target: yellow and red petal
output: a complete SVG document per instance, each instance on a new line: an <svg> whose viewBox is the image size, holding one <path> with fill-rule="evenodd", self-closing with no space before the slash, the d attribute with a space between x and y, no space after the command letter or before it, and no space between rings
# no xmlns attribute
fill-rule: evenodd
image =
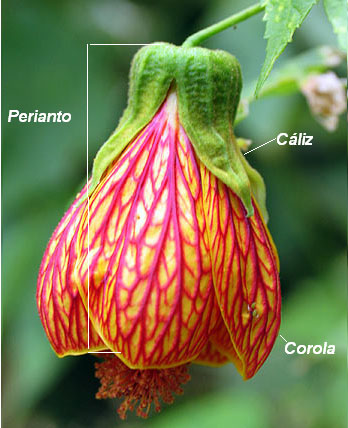
<svg viewBox="0 0 348 428"><path fill-rule="evenodd" d="M92 321L103 340L111 350L122 352L118 355L129 367L142 369L171 367L194 359L202 351L217 320L219 312L216 306L211 271L211 261L208 243L208 236L203 209L200 175L192 148L178 122L175 94L171 94L153 119L128 147L104 177L90 198L89 211L85 209L78 238L78 252L81 256L77 273L80 293L85 304L89 306Z"/></svg>
<svg viewBox="0 0 348 428"><path fill-rule="evenodd" d="M243 204L235 194L201 165L201 170L204 207L211 251L213 276L216 296L224 322L229 332L234 349L242 365L236 361L237 368L245 379L252 377L262 365L270 352L278 333L280 322L280 287L278 269L278 261L275 249L257 206L254 202L254 215L248 218Z"/></svg>
<svg viewBox="0 0 348 428"><path fill-rule="evenodd" d="M195 360L193 360L194 363L204 365L215 367L221 366L229 362L229 358L225 355L221 353L211 340L209 340Z"/></svg>
<svg viewBox="0 0 348 428"><path fill-rule="evenodd" d="M60 222L50 240L42 261L38 277L37 302L40 318L50 342L55 352L60 356L86 353L88 349L88 320L87 313L73 278L73 274L77 258L76 249L76 229L80 221L86 202L78 206L77 201L86 191L86 187L77 198ZM90 338L90 350L102 350L106 347L90 323L89 322Z"/></svg>
<svg viewBox="0 0 348 428"><path fill-rule="evenodd" d="M241 372L243 368L243 364L235 349L229 332L221 315L220 316L215 328L212 333L210 339L214 346L229 362L233 363L239 372Z"/></svg>

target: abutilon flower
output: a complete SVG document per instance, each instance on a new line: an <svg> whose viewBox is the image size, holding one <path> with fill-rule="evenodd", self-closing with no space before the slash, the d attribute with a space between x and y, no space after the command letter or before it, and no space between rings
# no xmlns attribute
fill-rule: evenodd
<svg viewBox="0 0 348 428"><path fill-rule="evenodd" d="M131 71L129 103L117 129L96 156L91 179L78 196L57 227L44 254L38 278L37 300L40 317L52 347L59 357L93 352L104 360L96 364L96 375L102 383L96 398L126 397L118 412L123 419L139 400L138 415L147 417L152 402L160 410L160 399L168 403L173 402L173 393L182 393L181 385L189 380L188 363L218 366L232 362L244 379L249 379L258 371L272 349L280 325L280 295L277 253L265 223L264 190L262 178L247 163L237 146L232 127L239 99L241 80L238 61L226 52L159 44L142 48L135 57Z"/></svg>

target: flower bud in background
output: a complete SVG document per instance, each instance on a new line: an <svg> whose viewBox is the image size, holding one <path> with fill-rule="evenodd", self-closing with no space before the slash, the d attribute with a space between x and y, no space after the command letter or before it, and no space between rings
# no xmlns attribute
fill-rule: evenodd
<svg viewBox="0 0 348 428"><path fill-rule="evenodd" d="M139 403L136 414L146 417L153 401L156 410L160 410L160 398L167 403L173 402L173 393L182 393L181 385L189 380L187 369L189 362L217 366L232 362L245 380L249 379L259 370L272 349L280 325L280 291L277 253L265 223L265 193L262 178L243 158L233 132L233 123L239 100L241 81L239 65L235 58L225 52L158 44L143 48L136 55L132 65L128 106L117 129L96 156L91 180L78 196L55 231L46 250L39 273L37 298L40 317L53 349L60 356L93 352L110 352L102 362L96 364L96 375L102 383L96 398L126 397L118 412L122 418Z"/></svg>
<svg viewBox="0 0 348 428"><path fill-rule="evenodd" d="M331 71L327 73L312 75L302 83L301 89L307 100L309 106L314 116L323 127L329 131L333 131L337 128L339 117L346 109L346 85L343 80L338 77L335 73Z"/></svg>

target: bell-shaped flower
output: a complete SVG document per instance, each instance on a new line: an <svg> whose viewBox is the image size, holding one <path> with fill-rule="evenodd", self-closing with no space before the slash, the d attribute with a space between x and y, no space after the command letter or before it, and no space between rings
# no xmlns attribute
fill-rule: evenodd
<svg viewBox="0 0 348 428"><path fill-rule="evenodd" d="M144 48L137 54L132 66L129 105L116 131L101 149L95 160L92 177L60 222L47 247L39 273L37 299L40 317L53 349L59 356L74 355L92 352L105 357L105 362L95 364L102 385L97 398L126 396L119 412L122 417L139 399L138 415L147 416L152 400L158 411L160 396L164 402L173 402L172 393L182 393L180 385L188 380L187 363L195 363L216 366L232 362L245 380L252 377L265 361L276 339L280 322L280 295L277 253L265 223L263 179L247 163L237 146L232 127L239 98L241 80L238 62L228 53L198 48L180 48L162 44Z"/></svg>

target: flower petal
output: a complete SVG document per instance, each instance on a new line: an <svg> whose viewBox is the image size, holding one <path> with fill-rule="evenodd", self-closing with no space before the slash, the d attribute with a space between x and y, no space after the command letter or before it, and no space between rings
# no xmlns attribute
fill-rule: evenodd
<svg viewBox="0 0 348 428"><path fill-rule="evenodd" d="M88 349L88 342L87 313L79 294L78 289L72 277L77 257L75 243L75 231L87 202L77 205L78 198L87 192L85 187L58 225L50 240L43 258L38 276L37 303L40 317L46 333L55 352L60 356L86 353ZM90 351L106 349L106 347L90 323Z"/></svg>
<svg viewBox="0 0 348 428"><path fill-rule="evenodd" d="M214 330L211 334L210 339L215 348L231 362L234 364L240 373L243 369L243 364L235 349L233 342L231 341L231 337L229 332L221 315L220 316L216 326Z"/></svg>
<svg viewBox="0 0 348 428"><path fill-rule="evenodd" d="M154 118L126 150L100 183L91 196L89 210L89 242L88 237L88 213L86 209L78 238L81 256L79 272L80 294L88 306L88 286L90 315L101 336L110 349L121 352L118 356L131 368L164 368L191 361L201 352L218 317L211 274L211 264L203 209L199 172L191 146L185 138L178 122L175 94L171 94ZM88 260L90 260L88 281Z"/></svg>
<svg viewBox="0 0 348 428"><path fill-rule="evenodd" d="M262 365L271 350L278 333L280 322L280 289L276 251L266 227L260 215L258 207L254 201L255 214L247 219L245 209L239 198L225 185L214 177L205 167L201 165L204 207L209 234L215 291L224 321L229 331L234 348L243 365L236 367L245 379L252 377Z"/></svg>
<svg viewBox="0 0 348 428"><path fill-rule="evenodd" d="M211 340L209 340L204 347L200 353L197 357L193 362L197 364L205 365L215 367L221 366L229 362L229 359L217 349L217 347L213 344Z"/></svg>

